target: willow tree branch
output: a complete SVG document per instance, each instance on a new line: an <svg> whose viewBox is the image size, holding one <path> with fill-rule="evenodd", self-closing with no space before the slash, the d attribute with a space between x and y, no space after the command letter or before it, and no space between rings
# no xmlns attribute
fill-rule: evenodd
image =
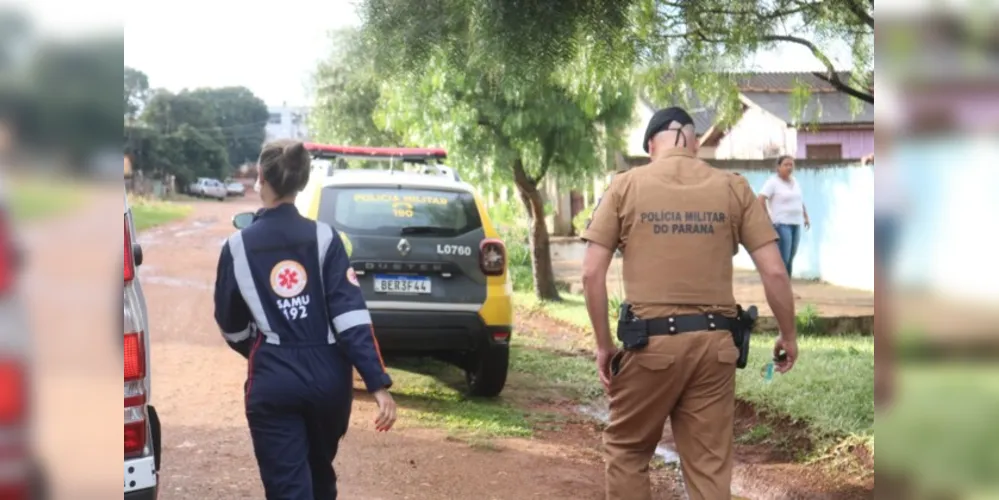
<svg viewBox="0 0 999 500"><path fill-rule="evenodd" d="M865 24L872 29L874 28L874 19L872 15L870 15L862 5L857 2L860 0L844 0L845 6L849 10Z"/></svg>
<svg viewBox="0 0 999 500"><path fill-rule="evenodd" d="M854 87L840 79L835 67L832 62L815 44L808 40L799 37L780 35L768 35L760 38L761 41L768 42L787 42L801 45L809 49L812 53L827 69L826 73L818 72L812 73L817 77L827 82L840 91L863 101L873 104L874 100L873 94Z"/></svg>

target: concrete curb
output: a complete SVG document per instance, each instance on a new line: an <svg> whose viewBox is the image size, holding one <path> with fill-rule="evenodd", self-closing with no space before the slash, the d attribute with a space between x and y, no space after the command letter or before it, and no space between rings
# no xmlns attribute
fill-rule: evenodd
<svg viewBox="0 0 999 500"><path fill-rule="evenodd" d="M874 319L873 315L863 316L818 317L813 319L813 323L808 329L807 334L822 336L839 336L857 334L872 336ZM778 326L775 318L771 316L758 318L754 333L771 332L778 332Z"/></svg>

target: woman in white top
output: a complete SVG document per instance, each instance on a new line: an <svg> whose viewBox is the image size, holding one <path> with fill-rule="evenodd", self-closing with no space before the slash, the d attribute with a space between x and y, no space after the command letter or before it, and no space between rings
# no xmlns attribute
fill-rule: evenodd
<svg viewBox="0 0 999 500"><path fill-rule="evenodd" d="M789 278L792 274L793 260L797 250L801 234L801 227L810 228L810 222L803 198L800 186L791 174L794 168L794 158L786 154L777 159L777 175L769 178L761 190L759 197L764 206L769 209L770 217L779 237L779 248L787 270Z"/></svg>

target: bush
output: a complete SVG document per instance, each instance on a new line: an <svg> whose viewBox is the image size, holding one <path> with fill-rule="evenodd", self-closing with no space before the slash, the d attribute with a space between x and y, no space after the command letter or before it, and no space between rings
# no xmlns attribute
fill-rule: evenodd
<svg viewBox="0 0 999 500"><path fill-rule="evenodd" d="M501 231L501 236L507 247L510 276L516 291L529 291L533 289L533 274L531 264L531 254L527 229L522 227L507 227Z"/></svg>
<svg viewBox="0 0 999 500"><path fill-rule="evenodd" d="M592 216L594 209L592 205L585 208L574 217L572 221L572 226L576 229L577 233L581 233L586 227L589 221Z"/></svg>

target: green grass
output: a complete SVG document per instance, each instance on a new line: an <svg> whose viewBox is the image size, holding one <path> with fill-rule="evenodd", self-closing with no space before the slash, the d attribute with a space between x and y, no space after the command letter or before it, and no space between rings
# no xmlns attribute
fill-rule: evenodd
<svg viewBox="0 0 999 500"><path fill-rule="evenodd" d="M536 408L552 402L583 399L599 394L601 390L593 361L575 356L567 356L535 347L513 345L511 352L510 372L506 388L499 398L494 399L472 398L465 395L464 373L457 368L439 361L406 359L390 362L390 372L395 382L393 393L401 409L403 425L425 426L444 429L452 439L461 440L477 448L494 449L492 439L508 437L529 437L537 430L557 430L564 420L564 416Z"/></svg>
<svg viewBox="0 0 999 500"><path fill-rule="evenodd" d="M585 305L583 295L561 292L562 302L544 302L537 299L533 292L515 292L514 299L516 306L528 310L540 310L550 317L581 329L588 330L592 329Z"/></svg>
<svg viewBox="0 0 999 500"><path fill-rule="evenodd" d="M994 363L949 362L932 364L907 364L899 366L896 397L889 412L878 417L877 432L881 440L880 453L877 459L879 475L883 472L904 477L923 493L938 494L937 498L974 498L996 498L999 493L999 477L995 473L999 467L999 368Z"/></svg>
<svg viewBox="0 0 999 500"><path fill-rule="evenodd" d="M754 334L748 366L737 374L737 396L760 409L765 409L807 424L819 440L855 436L865 439L873 436L874 415L873 398L873 338L864 336L820 337L798 336L799 359L792 371L784 375L776 374L768 384L761 375L761 369L772 356L773 334Z"/></svg>
<svg viewBox="0 0 999 500"><path fill-rule="evenodd" d="M405 360L394 364L390 371L394 381L393 394L401 408L403 417L424 425L444 428L455 436L487 438L498 437L528 437L532 431L526 412L515 407L503 399L490 400L465 397L463 392L464 376L458 369L440 362L430 361Z"/></svg>
<svg viewBox="0 0 999 500"><path fill-rule="evenodd" d="M775 375L771 382L766 384L759 371L771 357L774 333L755 334L748 368L738 371L737 396L757 407L807 424L815 439L821 443L844 438L859 439L868 444L872 443L874 418L873 405L873 338L858 335L830 338L799 335L799 362L788 375ZM580 295L562 293L563 302L540 302L531 293L517 293L515 297L517 308L528 311L540 311L552 318L587 331L592 330L583 299ZM587 335L580 337L579 345L592 348L592 340ZM806 309L804 317L798 321L807 323L813 314Z"/></svg>
<svg viewBox="0 0 999 500"><path fill-rule="evenodd" d="M132 210L136 231L140 231L185 217L191 212L192 207L188 205L178 204L173 202L152 200L139 198L130 198L129 202Z"/></svg>
<svg viewBox="0 0 999 500"><path fill-rule="evenodd" d="M21 222L31 222L68 212L77 207L86 201L88 194L86 188L56 180L31 178L33 179L13 179L7 190L9 197L8 203L14 220Z"/></svg>

